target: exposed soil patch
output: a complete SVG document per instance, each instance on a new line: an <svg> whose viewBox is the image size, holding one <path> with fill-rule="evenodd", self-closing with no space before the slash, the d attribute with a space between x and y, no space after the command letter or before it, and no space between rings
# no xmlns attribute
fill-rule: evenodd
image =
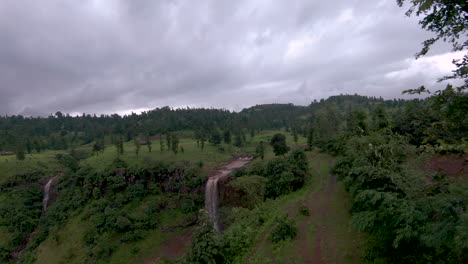
<svg viewBox="0 0 468 264"><path fill-rule="evenodd" d="M423 165L423 169L426 173L430 174L438 172L442 172L449 177L454 178L468 178L468 154L460 155L452 154L447 155L434 155Z"/></svg>
<svg viewBox="0 0 468 264"><path fill-rule="evenodd" d="M157 263L163 259L175 260L183 255L187 249L189 245L189 241L191 241L193 236L193 228L191 228L179 235L173 237L168 241L157 255L145 260L145 263L152 264Z"/></svg>

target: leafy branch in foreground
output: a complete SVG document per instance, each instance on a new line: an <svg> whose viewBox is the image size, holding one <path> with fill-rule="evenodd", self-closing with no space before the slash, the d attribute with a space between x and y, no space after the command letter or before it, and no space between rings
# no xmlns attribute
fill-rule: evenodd
<svg viewBox="0 0 468 264"><path fill-rule="evenodd" d="M411 6L406 13L407 17L415 14L418 16L425 16L420 21L422 28L435 33L435 37L428 39L423 42L423 48L416 54L416 58L426 55L432 45L439 40L446 42L451 43L454 51L460 51L465 50L468 46L468 2L464 0L409 0ZM465 79L464 89L468 88L468 54L465 54L462 60L453 60L452 62L456 67L452 75L443 77L439 81L451 79ZM396 0L400 8L405 2L405 0Z"/></svg>

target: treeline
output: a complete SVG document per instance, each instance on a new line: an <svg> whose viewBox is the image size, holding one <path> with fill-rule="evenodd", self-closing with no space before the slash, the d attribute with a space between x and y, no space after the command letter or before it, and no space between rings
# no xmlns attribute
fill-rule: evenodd
<svg viewBox="0 0 468 264"><path fill-rule="evenodd" d="M25 117L20 115L0 117L0 151L7 151L19 153L19 159L23 159L26 153L39 153L45 150L61 150L72 149L78 146L94 142L97 151L102 150L106 144L115 144L119 140L126 142L136 138L140 141L156 136L163 136L170 132L185 130L195 131L193 135L200 143L211 142L215 143L223 141L239 146L245 141L247 135L252 135L263 129L273 129L286 128L296 134L307 136L310 121L315 122L316 126L325 128L315 134L318 138L337 131L338 123L334 124L325 121L343 118L342 114L359 105L366 109L370 109L377 104L381 103L392 109L400 108L408 102L401 100L384 100L380 98L351 95L331 96L328 100L314 101L308 107L289 104L273 104L259 105L245 109L238 113L220 109L191 108L173 109L167 107L159 108L141 113L121 116L116 114L99 116L86 114L79 116L72 116L58 112L45 118L39 117Z"/></svg>

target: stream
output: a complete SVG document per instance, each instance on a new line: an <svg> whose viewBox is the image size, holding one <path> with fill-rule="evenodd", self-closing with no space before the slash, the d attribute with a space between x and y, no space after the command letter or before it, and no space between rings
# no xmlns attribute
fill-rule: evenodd
<svg viewBox="0 0 468 264"><path fill-rule="evenodd" d="M240 168L244 166L252 160L252 157L240 157L233 160L228 164L223 166L216 171L215 175L211 176L208 180L206 184L205 193L205 207L208 214L210 220L213 224L214 228L216 232L221 232L221 226L219 220L219 216L218 212L220 193L220 185L228 178L230 173L235 169Z"/></svg>

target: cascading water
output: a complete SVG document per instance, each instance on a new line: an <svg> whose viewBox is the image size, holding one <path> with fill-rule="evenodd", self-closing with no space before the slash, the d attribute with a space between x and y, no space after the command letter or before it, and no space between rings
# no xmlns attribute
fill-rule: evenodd
<svg viewBox="0 0 468 264"><path fill-rule="evenodd" d="M213 226L216 232L221 232L221 226L219 220L219 216L218 211L220 195L220 185L229 175L234 169L242 167L253 159L250 157L242 157L235 160L224 166L213 176L209 178L206 184L205 191L205 207L208 214L210 220L213 224Z"/></svg>
<svg viewBox="0 0 468 264"><path fill-rule="evenodd" d="M59 175L56 175L48 180L48 181L44 187L44 194L42 203L43 209L43 213L45 212L48 205L50 194L50 188L53 182L58 176Z"/></svg>
<svg viewBox="0 0 468 264"><path fill-rule="evenodd" d="M211 178L207 181L205 193L205 200L206 208L210 220L213 224L215 231L219 232L220 228L218 218L218 214L217 210L219 203L219 199L218 184L219 178L215 177L217 178Z"/></svg>

